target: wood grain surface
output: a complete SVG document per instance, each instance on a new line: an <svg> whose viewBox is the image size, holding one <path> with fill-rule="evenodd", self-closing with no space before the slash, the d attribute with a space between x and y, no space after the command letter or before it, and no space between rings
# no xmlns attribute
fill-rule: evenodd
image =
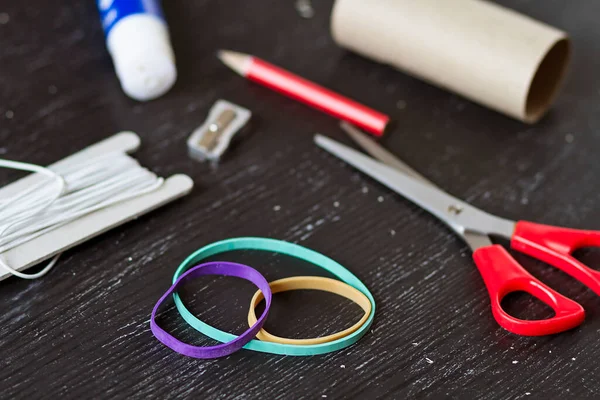
<svg viewBox="0 0 600 400"><path fill-rule="evenodd" d="M492 318L487 293L464 243L430 215L316 148L311 139L316 131L348 143L335 120L238 77L219 62L214 53L221 48L250 52L390 114L398 124L382 143L451 193L500 216L579 228L600 229L600 200L598 188L600 135L600 4L596 1L537 0L501 0L503 4L570 32L575 49L570 75L553 111L537 125L530 127L395 71L337 48L328 32L332 1L315 1L315 18L301 19L291 0L234 1L230 0L164 1L180 70L175 89L159 100L141 104L124 97L113 72L93 1L3 0L0 4L0 157L47 165L123 129L137 132L144 142L136 158L162 176L185 172L195 179L196 189L186 198L69 251L50 275L32 282L12 278L0 284L0 398L60 398L337 399L350 398L513 399L600 398L600 300L589 289L555 269L523 256L516 256L534 275L584 306L588 315L582 327L553 337L525 338L506 333ZM243 351L224 359L205 361L182 357L160 344L149 331L150 309L167 288L178 264L193 250L216 240L247 235L272 237L302 244L335 258L361 278L374 294L378 307L372 331L353 347L328 355L306 358L284 357ZM277 296L266 327L279 336L305 337L332 333L350 325L361 313L357 306L332 294L300 292ZM247 134L215 168L189 159L185 139L204 119L211 105L221 97L251 109L255 117ZM220 328L239 333L245 330L247 306L254 289L251 284L233 279L203 278L185 287L184 299L199 317ZM273 254L233 253L227 259L250 263L271 279L300 274L323 274L317 268ZM180 338L196 344L213 344L186 326L169 303L158 320ZM546 310L525 296L514 295L504 305L518 316L546 315ZM582 251L578 256L592 266L600 267L600 252ZM5 184L20 175L2 171L0 183Z"/></svg>

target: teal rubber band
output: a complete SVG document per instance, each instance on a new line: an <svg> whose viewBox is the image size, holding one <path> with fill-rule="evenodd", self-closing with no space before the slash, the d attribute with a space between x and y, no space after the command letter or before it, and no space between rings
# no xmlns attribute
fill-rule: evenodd
<svg viewBox="0 0 600 400"><path fill-rule="evenodd" d="M365 294L371 303L372 311L367 321L357 331L346 337L327 343L312 345L294 345L266 342L254 339L242 348L260 352L291 356L307 356L330 353L347 347L357 342L369 329L373 322L375 311L375 300L366 286L353 274L337 262L319 253L296 244L273 239L248 237L229 239L211 244L198 250L187 258L178 268L173 278L174 283L187 270L209 257L226 252L238 250L255 250L272 252L291 256L311 263L331 273L344 282ZM178 294L174 293L174 301L179 312L186 322L199 332L215 340L224 343L234 340L237 336L217 329L196 318L185 306Z"/></svg>

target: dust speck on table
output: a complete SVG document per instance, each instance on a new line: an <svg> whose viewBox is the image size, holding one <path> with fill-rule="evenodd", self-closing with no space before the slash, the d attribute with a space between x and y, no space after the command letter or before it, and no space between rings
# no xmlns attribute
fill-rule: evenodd
<svg viewBox="0 0 600 400"><path fill-rule="evenodd" d="M307 19L313 18L315 14L315 11L312 5L312 4L311 0L296 0L295 2L295 6L296 10L301 17Z"/></svg>
<svg viewBox="0 0 600 400"><path fill-rule="evenodd" d="M567 134L565 137L565 141L568 143L573 143L573 142L575 138L573 134Z"/></svg>

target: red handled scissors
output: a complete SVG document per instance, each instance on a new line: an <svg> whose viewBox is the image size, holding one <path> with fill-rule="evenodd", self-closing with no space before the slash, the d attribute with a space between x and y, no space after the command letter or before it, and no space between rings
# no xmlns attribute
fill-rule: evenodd
<svg viewBox="0 0 600 400"><path fill-rule="evenodd" d="M556 267L578 280L600 295L600 273L584 265L571 255L574 250L584 247L600 246L600 232L569 229L521 221L515 222L489 214L447 194L348 123L342 123L342 128L373 158L321 135L315 135L315 141L317 145L415 203L443 221L467 243L473 251L473 258L482 276L490 296L493 315L499 325L512 333L529 336L538 336L554 334L574 328L584 322L585 312L581 305L555 291L531 275L500 245L493 245L488 235L495 235L510 239L512 248ZM556 314L551 318L540 320L525 320L513 317L502 308L501 301L507 294L519 291L527 292L552 308Z"/></svg>

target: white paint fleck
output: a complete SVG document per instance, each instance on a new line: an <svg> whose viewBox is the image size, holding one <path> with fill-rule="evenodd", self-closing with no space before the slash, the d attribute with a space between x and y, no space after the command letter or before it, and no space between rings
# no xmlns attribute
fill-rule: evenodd
<svg viewBox="0 0 600 400"><path fill-rule="evenodd" d="M384 197L383 196L379 196L378 198L378 202L380 202L380 203L384 201Z"/></svg>
<svg viewBox="0 0 600 400"><path fill-rule="evenodd" d="M327 398L327 395L322 395L322 398Z"/></svg>
<svg viewBox="0 0 600 400"><path fill-rule="evenodd" d="M417 346L420 344L416 342L413 342L412 345L416 347Z"/></svg>
<svg viewBox="0 0 600 400"><path fill-rule="evenodd" d="M516 360L512 361L512 364L518 364L518 362L519 361Z"/></svg>
<svg viewBox="0 0 600 400"><path fill-rule="evenodd" d="M572 361L575 361L577 359L574 357L573 356Z"/></svg>
<svg viewBox="0 0 600 400"><path fill-rule="evenodd" d="M526 392L525 395L528 396L532 394L530 392Z"/></svg>
<svg viewBox="0 0 600 400"><path fill-rule="evenodd" d="M340 368L345 369L346 367L346 366L342 364L340 367Z"/></svg>
<svg viewBox="0 0 600 400"><path fill-rule="evenodd" d="M395 236L396 235L396 231L393 229L391 229L390 232L391 236Z"/></svg>
<svg viewBox="0 0 600 400"><path fill-rule="evenodd" d="M550 355L552 352L550 349L549 351Z"/></svg>
<svg viewBox="0 0 600 400"><path fill-rule="evenodd" d="M427 363L432 364L434 363L434 361L427 357L425 359Z"/></svg>
<svg viewBox="0 0 600 400"><path fill-rule="evenodd" d="M8 13L0 13L0 25L4 25L6 24L10 21L10 17Z"/></svg>
<svg viewBox="0 0 600 400"><path fill-rule="evenodd" d="M432 272L426 276L425 276L424 280L427 280L434 276L434 275L439 271L435 270Z"/></svg>
<svg viewBox="0 0 600 400"><path fill-rule="evenodd" d="M12 119L14 116L14 112L11 110L7 110L5 113L5 117L8 119Z"/></svg>
<svg viewBox="0 0 600 400"><path fill-rule="evenodd" d="M313 18L315 14L315 11L310 0L296 0L295 5L296 10L301 17L307 19Z"/></svg>
<svg viewBox="0 0 600 400"><path fill-rule="evenodd" d="M398 100L396 104L397 109L402 110L404 110L405 109L407 105L406 101L402 100Z"/></svg>
<svg viewBox="0 0 600 400"><path fill-rule="evenodd" d="M48 88L48 93L51 94L55 94L59 91L58 90L57 86L53 85L50 85Z"/></svg>
<svg viewBox="0 0 600 400"><path fill-rule="evenodd" d="M314 225L313 224L309 224L306 226L306 230L311 231L314 229Z"/></svg>
<svg viewBox="0 0 600 400"><path fill-rule="evenodd" d="M337 201L336 200L333 204L334 207L338 208L340 205L341 204Z"/></svg>
<svg viewBox="0 0 600 400"><path fill-rule="evenodd" d="M281 210L281 206L279 205L275 205L273 208L274 211L277 212Z"/></svg>
<svg viewBox="0 0 600 400"><path fill-rule="evenodd" d="M370 361L365 361L365 362L361 364L357 367L356 366L356 370L359 370L366 366L369 362ZM372 331L371 333L373 333Z"/></svg>
<svg viewBox="0 0 600 400"><path fill-rule="evenodd" d="M132 262L133 260L132 256L131 258L130 256L128 259L129 262Z"/></svg>
<svg viewBox="0 0 600 400"><path fill-rule="evenodd" d="M568 143L573 143L573 142L575 138L573 134L567 134L565 137L565 141Z"/></svg>
<svg viewBox="0 0 600 400"><path fill-rule="evenodd" d="M369 189L367 187L363 187L361 190L363 194L364 193L365 194L369 192Z"/></svg>

